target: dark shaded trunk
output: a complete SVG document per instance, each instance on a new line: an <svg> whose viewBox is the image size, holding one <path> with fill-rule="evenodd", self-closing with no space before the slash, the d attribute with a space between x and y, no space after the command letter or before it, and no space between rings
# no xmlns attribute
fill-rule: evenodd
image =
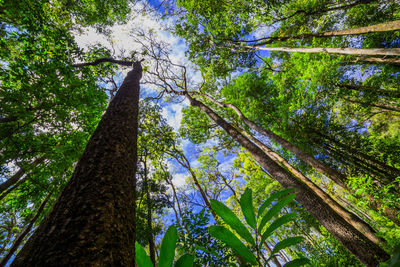
<svg viewBox="0 0 400 267"><path fill-rule="evenodd" d="M16 238L14 242L0 263L0 267L1 267L5 266L15 252L22 243L31 230L33 226L42 213L47 203L51 196L50 192L43 201L40 206L36 214L25 228Z"/></svg>
<svg viewBox="0 0 400 267"><path fill-rule="evenodd" d="M376 88L369 86L365 86L352 84L346 83L337 83L333 85L335 85L341 88L343 88L360 92L364 92L364 93L368 92L369 93L373 93L378 96L382 96L394 98L400 98L400 92L397 90L388 90L377 88Z"/></svg>
<svg viewBox="0 0 400 267"><path fill-rule="evenodd" d="M14 175L1 184L0 185L0 194L2 193L10 187L14 185L23 177L27 170L24 168L20 168ZM31 163L30 164L28 169L29 171L31 170L38 165L44 162L45 160L45 158L43 157L39 157L41 158L38 158Z"/></svg>
<svg viewBox="0 0 400 267"><path fill-rule="evenodd" d="M296 188L296 200L322 224L331 234L363 263L368 266L376 266L381 262L387 260L390 256L381 248L372 242L340 216L326 203L309 188L303 183L297 179L287 171L272 160L257 146L242 135L233 127L209 108L199 101L187 94L186 96L192 105L198 107L203 111L214 121L221 127L236 141L245 148L260 165L275 179L285 188Z"/></svg>
<svg viewBox="0 0 400 267"><path fill-rule="evenodd" d="M124 81L121 87L107 109L94 133L90 139L82 156L79 161L71 178L61 193L51 211L15 259L11 266L134 266L135 218L135 191L136 181L135 177L137 160L137 144L139 84L142 74L141 62L136 62Z"/></svg>

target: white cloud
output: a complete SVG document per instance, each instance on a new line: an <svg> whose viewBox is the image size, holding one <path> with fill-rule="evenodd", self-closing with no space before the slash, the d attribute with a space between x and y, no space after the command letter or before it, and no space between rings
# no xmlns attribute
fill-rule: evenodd
<svg viewBox="0 0 400 267"><path fill-rule="evenodd" d="M173 176L172 181L175 187L180 188L180 187L184 187L186 184L186 180L187 174L185 173L176 173L171 176Z"/></svg>

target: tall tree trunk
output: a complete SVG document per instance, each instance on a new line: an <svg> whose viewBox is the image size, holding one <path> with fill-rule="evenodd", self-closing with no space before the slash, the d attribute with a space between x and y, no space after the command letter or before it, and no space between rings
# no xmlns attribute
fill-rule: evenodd
<svg viewBox="0 0 400 267"><path fill-rule="evenodd" d="M202 94L209 100L220 107L231 108L247 126L259 133L273 140L283 147L291 152L295 155L301 160L321 173L324 174L331 179L337 184L343 188L348 189L345 183L347 178L342 174L323 163L314 158L313 156L309 155L301 149L293 144L289 142L280 136L267 129L262 128L255 123L248 119L235 105L222 103L205 94Z"/></svg>
<svg viewBox="0 0 400 267"><path fill-rule="evenodd" d="M192 106L196 106L204 112L230 135L236 141L244 147L261 166L285 188L296 188L296 200L322 224L329 232L364 264L368 266L376 266L381 262L386 260L390 257L384 250L364 236L339 215L313 191L287 171L272 160L257 146L242 135L233 127L213 111L201 102L186 94L186 95Z"/></svg>
<svg viewBox="0 0 400 267"><path fill-rule="evenodd" d="M242 134L257 145L266 154L273 160L277 163L281 165L289 171L298 179L306 185L313 191L338 214L344 218L347 222L373 242L378 245L385 242L384 240L376 236L376 232L372 227L362 220L356 215L349 211L344 208L312 181L306 177L298 170L292 166L285 159L275 152L274 152L261 142L257 139L243 131L242 130Z"/></svg>
<svg viewBox="0 0 400 267"><path fill-rule="evenodd" d="M16 251L31 230L34 224L40 216L42 213L46 205L52 194L50 192L45 198L41 204L36 214L35 215L26 227L16 238L14 242L0 263L0 267L1 267L5 266L12 256Z"/></svg>
<svg viewBox="0 0 400 267"><path fill-rule="evenodd" d="M153 240L152 220L151 195L149 187L150 187L148 179L147 162L147 152L145 149L145 154L143 162L144 166L144 188L146 191L147 198L146 199L147 213L146 215L148 235L149 249L150 258L153 264L153 266L156 266L155 249L154 238Z"/></svg>
<svg viewBox="0 0 400 267"><path fill-rule="evenodd" d="M80 159L70 180L61 193L51 211L15 259L11 266L134 266L135 222L135 197L137 153L138 107L140 86L139 82L142 76L142 70L140 62L135 62L132 69L127 75L121 87L107 109Z"/></svg>
<svg viewBox="0 0 400 267"><path fill-rule="evenodd" d="M24 175L26 173L26 169L24 168L20 168L14 175L1 184L0 185L0 194L6 190L10 187L16 184ZM41 157L36 159L31 163L30 162L29 166L28 170L30 171L31 170L38 165L44 162L45 161L45 157Z"/></svg>
<svg viewBox="0 0 400 267"><path fill-rule="evenodd" d="M265 38L265 40L252 45L255 46L270 44L277 40L277 42L284 41L301 39L310 38L323 38L339 36L354 35L369 34L367 33L382 32L393 31L400 30L400 20L395 20L397 21L392 21L363 27L347 29L338 31L332 31L319 33L315 33L303 34L292 36L270 37Z"/></svg>
<svg viewBox="0 0 400 267"><path fill-rule="evenodd" d="M344 65L351 64L358 64L362 63L371 64L390 64L399 65L400 63L400 58L391 58L369 57L360 57L356 59L349 62L345 62L341 63Z"/></svg>
<svg viewBox="0 0 400 267"><path fill-rule="evenodd" d="M304 53L322 53L335 54L358 55L370 55L374 56L378 55L387 56L400 56L400 48L371 48L367 49L357 48L326 48L322 47L306 48L299 48L281 47L277 47L245 46L237 46L238 48L242 47L250 49L283 52L287 52L291 53L295 52Z"/></svg>

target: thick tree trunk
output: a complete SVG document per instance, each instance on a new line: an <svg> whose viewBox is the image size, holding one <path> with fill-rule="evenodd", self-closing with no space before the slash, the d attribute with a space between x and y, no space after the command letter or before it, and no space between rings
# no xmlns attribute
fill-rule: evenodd
<svg viewBox="0 0 400 267"><path fill-rule="evenodd" d="M15 259L12 266L134 266L135 218L135 178L137 159L137 144L139 84L142 74L141 62L135 62L132 69L128 74L117 94L113 99L86 147L85 151L80 159L70 180L60 195L51 211Z"/></svg>
<svg viewBox="0 0 400 267"><path fill-rule="evenodd" d="M282 52L287 52L291 53L295 52L304 53L322 53L335 54L358 55L370 55L374 56L378 55L387 56L400 56L400 48L372 48L368 49L356 48L326 48L322 47L308 48L301 48L279 47L273 47L247 46L243 46L243 47L251 49Z"/></svg>
<svg viewBox="0 0 400 267"><path fill-rule="evenodd" d="M51 196L50 192L43 201L40 206L36 214L35 215L26 227L16 238L14 242L0 263L0 267L1 267L5 266L12 256L16 251L31 230L34 224L40 216L42 213L47 203Z"/></svg>
<svg viewBox="0 0 400 267"><path fill-rule="evenodd" d="M26 172L27 171L23 168L20 168L14 175L1 184L0 185L0 194L2 193L10 187L14 185L23 177ZM31 163L30 164L28 169L31 170L38 165L44 162L45 160L45 158L43 157L39 157L41 158L38 158Z"/></svg>
<svg viewBox="0 0 400 267"><path fill-rule="evenodd" d="M259 133L273 140L283 147L291 152L295 155L300 159L315 169L319 172L324 174L331 179L337 184L343 188L348 189L345 183L347 178L342 174L323 163L317 160L312 156L308 154L298 147L294 145L278 135L267 129L262 128L255 123L248 119L235 105L222 103L205 94L202 96L204 96L215 104L221 107L231 108L247 126Z"/></svg>
<svg viewBox="0 0 400 267"><path fill-rule="evenodd" d="M381 262L387 260L390 256L381 248L372 242L358 231L339 215L326 203L303 183L297 179L287 171L272 160L257 146L235 130L232 126L209 108L199 101L186 94L186 97L190 100L191 105L196 106L203 111L232 137L236 141L243 146L262 167L269 172L271 176L275 178L284 188L296 188L296 200L322 224L329 232L364 264L368 266L376 266Z"/></svg>
<svg viewBox="0 0 400 267"><path fill-rule="evenodd" d="M303 34L292 36L270 37L265 38L266 40L253 45L256 46L270 44L274 42L293 40L299 39L312 38L323 38L339 36L354 35L369 34L367 33L382 32L393 31L400 30L400 20L395 20L397 21L392 21L369 26L356 28L348 29L337 31L333 31L318 33Z"/></svg>

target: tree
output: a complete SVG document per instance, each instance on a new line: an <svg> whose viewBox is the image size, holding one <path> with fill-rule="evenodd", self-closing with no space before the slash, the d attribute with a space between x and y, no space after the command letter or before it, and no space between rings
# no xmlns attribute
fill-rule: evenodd
<svg viewBox="0 0 400 267"><path fill-rule="evenodd" d="M140 62L135 62L133 68L128 74L118 92L112 101L89 142L77 166L71 179L64 189L50 213L21 251L13 262L13 266L40 265L55 265L60 262L73 265L102 263L130 265L134 262L135 218L135 178L137 155L136 143L138 116L139 82L142 74ZM50 248L47 244L53 244Z"/></svg>

